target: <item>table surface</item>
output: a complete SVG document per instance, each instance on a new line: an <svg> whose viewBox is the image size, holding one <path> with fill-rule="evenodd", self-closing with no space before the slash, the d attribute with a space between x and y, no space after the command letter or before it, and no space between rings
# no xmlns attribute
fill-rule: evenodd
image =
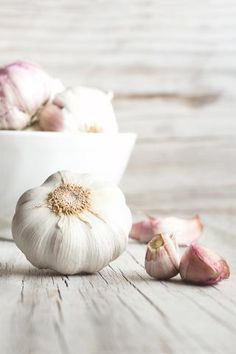
<svg viewBox="0 0 236 354"><path fill-rule="evenodd" d="M222 255L226 257L230 265L232 274L230 279L217 285L204 287L188 285L182 282L179 277L164 282L151 279L145 272L144 261L146 246L131 241L126 252L119 258L97 274L89 275L62 276L53 272L38 270L29 264L23 255L11 241L0 241L0 298L2 311L0 318L0 340L2 353L48 353L52 354L73 353L84 353L88 354L113 353L185 353L234 353L236 316L235 299L236 294L235 277L236 266L235 257L235 218L227 215L216 217L212 215L203 217L205 225L203 242L211 248L219 250Z"/></svg>
<svg viewBox="0 0 236 354"><path fill-rule="evenodd" d="M1 0L0 33L1 64L21 58L41 63L52 75L61 77L66 85L79 84L97 86L115 93L114 105L121 131L134 131L138 133L137 143L121 185L133 213L146 213L156 215L190 216L198 213L202 217L205 227L202 243L211 247L227 259L231 268L231 278L217 285L205 287L186 285L177 277L167 282L159 282L151 279L143 270L145 246L131 242L123 255L97 274L84 276L63 276L34 268L29 264L13 242L0 239L0 351L4 354L136 354L140 353L183 354L230 354L235 352L236 302L235 260L236 200L236 102L235 98L236 76L236 6L235 1L154 0L114 1L61 0L53 1Z"/></svg>

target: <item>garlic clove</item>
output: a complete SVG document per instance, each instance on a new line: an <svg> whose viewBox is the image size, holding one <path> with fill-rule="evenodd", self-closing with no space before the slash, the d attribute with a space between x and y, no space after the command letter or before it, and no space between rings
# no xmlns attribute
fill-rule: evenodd
<svg viewBox="0 0 236 354"><path fill-rule="evenodd" d="M190 219L183 219L175 217L171 217L161 218L160 219L148 216L145 220L133 224L130 235L130 239L131 238L140 242L148 242L155 236L153 235L161 233L168 234L174 234L177 242L179 246L185 246L190 244L196 242L201 235L202 234L203 226L198 215Z"/></svg>
<svg viewBox="0 0 236 354"><path fill-rule="evenodd" d="M50 101L55 94L63 90L63 85L57 78L56 80L52 78L38 66L29 62L17 61L0 69L0 129L24 129L37 119L38 110L46 103Z"/></svg>
<svg viewBox="0 0 236 354"><path fill-rule="evenodd" d="M230 274L230 270L228 265L226 261L218 255L206 248L200 245L196 244L188 247L182 257L180 263L180 274L183 280L192 283L204 285L209 285L214 284L224 279L228 278Z"/></svg>
<svg viewBox="0 0 236 354"><path fill-rule="evenodd" d="M36 205L32 199L30 203L20 204L20 200L19 200L13 220L12 225L12 234L18 248L24 253L26 257L32 264L38 268L47 268L54 269L50 267L50 265L56 257L57 253L53 251L52 246L55 241L52 237L57 237L57 242L60 242L57 225L58 221L57 216L51 213L50 209L38 206L41 204Z"/></svg>
<svg viewBox="0 0 236 354"><path fill-rule="evenodd" d="M115 259L125 250L132 221L130 210L126 204L124 196L120 189L109 182L101 181L91 175L74 173L67 171L59 171L51 176L40 186L24 193L18 201L15 214L12 223L12 234L17 246L21 249L31 263L40 268L49 268L64 274L72 274L84 272L92 273L101 269Z"/></svg>
<svg viewBox="0 0 236 354"><path fill-rule="evenodd" d="M157 279L162 280L169 279L175 276L179 273L179 262L178 247L174 236L170 235L158 234L148 243L145 260L145 268L147 273L151 276Z"/></svg>
<svg viewBox="0 0 236 354"><path fill-rule="evenodd" d="M159 223L159 220L153 217L149 216L146 219L135 223L133 223L131 231L129 236L132 240L133 239L142 243L146 243L150 241L158 232L156 232L158 223Z"/></svg>
<svg viewBox="0 0 236 354"><path fill-rule="evenodd" d="M45 203L45 194L46 194L50 193L50 189L47 184L43 184L42 186L34 188L29 190L20 197L16 206L16 212L18 209L19 205L25 205L23 206L27 209L36 208L37 206L44 205Z"/></svg>
<svg viewBox="0 0 236 354"><path fill-rule="evenodd" d="M185 219L174 217L170 217L164 218L158 223L157 232L168 233L173 233L179 246L186 246L191 244L197 241L201 235L203 230L203 225L198 215L194 217L189 219Z"/></svg>
<svg viewBox="0 0 236 354"><path fill-rule="evenodd" d="M52 104L59 108L51 108L51 111L47 110L46 112L47 117L43 117L43 111L41 115L41 121L46 120L47 124L44 124L44 129L46 130L47 125L51 127L58 126L58 123L54 124L52 120L63 122L60 127L60 129L67 130L77 130L81 132L101 133L116 133L118 130L116 119L111 100L111 94L102 92L102 91L95 88L81 87L77 87L73 88L68 88L54 97ZM60 113L58 112L60 107Z"/></svg>

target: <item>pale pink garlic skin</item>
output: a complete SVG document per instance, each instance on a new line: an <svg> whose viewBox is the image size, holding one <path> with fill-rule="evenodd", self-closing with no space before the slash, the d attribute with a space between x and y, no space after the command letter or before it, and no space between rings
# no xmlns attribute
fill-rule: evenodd
<svg viewBox="0 0 236 354"><path fill-rule="evenodd" d="M23 61L17 61L4 67L0 68L0 129L11 129L18 130L23 129L30 125L33 119L37 114L38 110L45 104L49 102L55 94L61 92L64 88L62 84L59 80L51 78L45 71L35 64Z"/></svg>
<svg viewBox="0 0 236 354"><path fill-rule="evenodd" d="M157 218L152 217L148 216L146 219L133 224L132 229L129 237L140 242L145 243L149 242L154 236L156 234L162 233L167 234L174 234L177 242L179 246L184 246L189 245L197 241L201 235L203 230L203 226L199 217L199 215L189 219L184 219L175 217Z"/></svg>
<svg viewBox="0 0 236 354"><path fill-rule="evenodd" d="M40 129L44 130L45 131L50 131L61 132L66 131L70 132L78 130L77 129L76 121L74 120L70 117L65 117L64 112L63 114L63 109L60 105L53 101L53 102L49 104L42 108L38 115L39 125Z"/></svg>
<svg viewBox="0 0 236 354"><path fill-rule="evenodd" d="M133 223L131 231L129 236L132 240L133 239L142 243L146 243L150 241L157 233L156 231L158 222L159 222L156 218L148 216L146 219L135 223Z"/></svg>
<svg viewBox="0 0 236 354"><path fill-rule="evenodd" d="M215 284L224 279L227 279L230 275L230 270L228 265L226 261L218 255L210 250L200 245L196 244L188 247L182 257L180 263L180 274L183 280L192 283L202 285L210 285Z"/></svg>
<svg viewBox="0 0 236 354"><path fill-rule="evenodd" d="M40 111L38 116L39 120L39 125L42 130L49 131L64 131L63 116L61 109L55 105L53 104L49 104L42 108L42 110Z"/></svg>
<svg viewBox="0 0 236 354"><path fill-rule="evenodd" d="M158 224L157 228L157 232L164 233L172 233L175 235L177 242L179 246L187 246L191 244L196 242L200 237L202 235L203 229L203 225L198 215L195 216L189 219L185 219L174 217L168 217L161 220Z"/></svg>
<svg viewBox="0 0 236 354"><path fill-rule="evenodd" d="M179 273L179 260L178 247L175 239L173 235L168 235L161 234L157 235L148 243L147 248L145 260L145 267L146 271L150 276L155 278L159 280L166 280L171 278L175 276Z"/></svg>

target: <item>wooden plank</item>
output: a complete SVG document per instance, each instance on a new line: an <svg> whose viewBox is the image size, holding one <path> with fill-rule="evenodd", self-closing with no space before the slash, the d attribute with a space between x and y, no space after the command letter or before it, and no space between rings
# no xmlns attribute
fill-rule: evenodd
<svg viewBox="0 0 236 354"><path fill-rule="evenodd" d="M234 141L236 133L236 122L235 118L236 106L236 101L227 97L219 97L208 101L206 96L198 97L185 97L180 95L176 97L155 97L149 96L145 97L139 96L131 97L124 99L118 97L114 99L114 105L120 129L123 132L133 131L137 133L140 140L155 140L156 142L171 141L184 141L188 142L196 141L221 140L225 139Z"/></svg>
<svg viewBox="0 0 236 354"><path fill-rule="evenodd" d="M198 2L181 0L177 5L175 1L152 0L147 2L142 0L111 2L107 0L88 2L83 0L77 1L73 0L54 2L44 2L37 0L33 2L1 0L0 35L1 64L20 58L39 62L53 74L62 77L68 86L80 83L98 86L108 90L113 89L117 94L143 93L176 95L217 95L231 92L234 96L236 60L235 32L236 24L236 6L234 1L214 1L214 7L211 2L203 1Z"/></svg>
<svg viewBox="0 0 236 354"><path fill-rule="evenodd" d="M99 273L86 276L61 276L50 272L37 270L28 263L12 242L1 242L0 253L1 260L0 271L0 297L3 311L0 320L0 341L3 352L24 354L29 352L34 353L70 353L74 354L80 352L87 354L94 353L154 353L158 351L162 353L221 353L234 354L233 345L235 338L235 276L217 286L205 287L192 286L183 284L178 277L168 282L160 282L150 279L143 269L145 246L131 242L126 253ZM204 219L207 225L203 242L209 246L219 250L229 261L234 275L236 267L233 250L236 241L232 231L236 220L216 217L207 215ZM223 235L217 225L222 223L228 232Z"/></svg>
<svg viewBox="0 0 236 354"><path fill-rule="evenodd" d="M148 210L148 212L158 211L161 213L186 213L207 212L216 211L220 212L226 210L230 213L235 213L236 207L235 201L236 191L236 187L234 178L235 172L235 150L236 146L233 140L213 141L187 141L170 141L159 142L140 142L136 147L121 185L133 210Z"/></svg>

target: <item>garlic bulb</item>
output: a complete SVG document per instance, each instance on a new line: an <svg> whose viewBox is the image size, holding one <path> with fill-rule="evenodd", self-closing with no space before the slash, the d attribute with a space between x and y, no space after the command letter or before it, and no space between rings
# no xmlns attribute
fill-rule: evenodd
<svg viewBox="0 0 236 354"><path fill-rule="evenodd" d="M111 101L112 96L96 88L80 87L73 88L69 88L55 96L54 100L49 106L45 106L41 111L39 115L39 122L40 126L43 130L66 131L72 131L77 130L83 132L91 132L95 133L100 132L109 133L113 133L118 131L116 119Z"/></svg>
<svg viewBox="0 0 236 354"><path fill-rule="evenodd" d="M51 100L57 92L61 92L64 88L60 80L51 78L50 76L37 65L23 61L17 61L4 67L0 68L0 129L14 129L18 130L23 129L31 124L31 123L35 118L40 108Z"/></svg>
<svg viewBox="0 0 236 354"><path fill-rule="evenodd" d="M12 233L16 244L26 256L29 261L38 268L49 268L64 274L71 274L85 272L92 273L101 269L115 259L125 250L132 221L130 210L126 204L124 196L119 188L107 182L101 181L88 174L79 174L66 171L61 171L52 175L40 186L24 193L20 198L17 204L15 213L12 223Z"/></svg>

